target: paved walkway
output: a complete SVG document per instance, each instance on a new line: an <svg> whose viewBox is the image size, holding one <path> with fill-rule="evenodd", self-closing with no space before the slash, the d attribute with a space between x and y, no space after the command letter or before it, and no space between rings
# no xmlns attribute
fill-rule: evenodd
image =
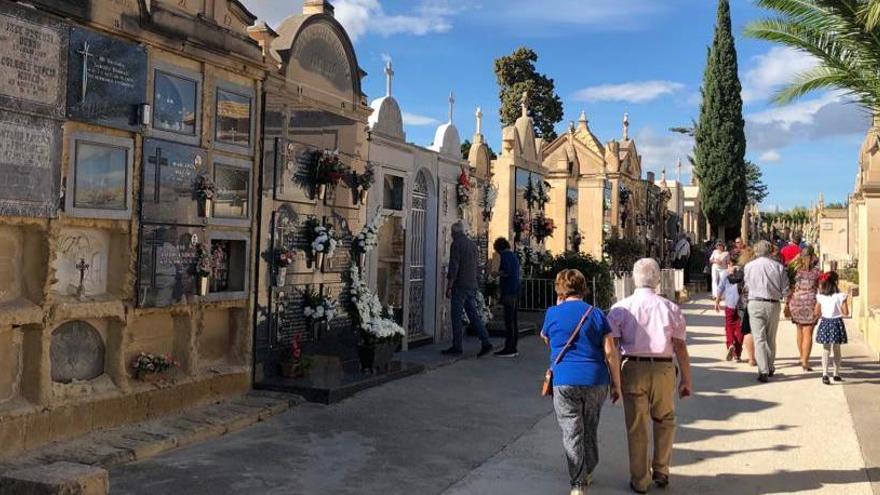
<svg viewBox="0 0 880 495"><path fill-rule="evenodd" d="M514 360L489 359L467 360L377 388L333 406L305 405L247 430L146 461L122 466L111 471L111 493L118 494L421 494L567 494L567 484L557 427L550 402L537 396L546 351L535 337L521 341L521 358ZM877 466L867 469L859 437L868 456L880 437L869 429L877 408L869 419L852 418L845 391L859 386L859 394L878 395L876 368L866 363L844 375L849 379L844 386L822 386L818 374L801 373L794 350L793 328L787 323L780 329L778 379L760 386L748 365L719 361L723 348L721 321L706 301L687 306L697 396L680 404L678 433L670 493L754 494L805 493L873 495L869 478L880 479ZM603 411L600 444L601 459L592 493L628 493L625 438L622 407L608 405Z"/></svg>

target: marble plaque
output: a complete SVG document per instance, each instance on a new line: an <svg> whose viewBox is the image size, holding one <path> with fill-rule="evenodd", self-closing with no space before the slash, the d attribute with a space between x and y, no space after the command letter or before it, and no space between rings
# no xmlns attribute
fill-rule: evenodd
<svg viewBox="0 0 880 495"><path fill-rule="evenodd" d="M0 5L0 106L13 110L33 112L48 116L63 117L67 35L59 23L46 17L31 9L25 9L4 3Z"/></svg>
<svg viewBox="0 0 880 495"><path fill-rule="evenodd" d="M82 321L71 321L61 325L52 332L50 348L51 374L53 382L64 383L69 383L75 380L91 380L103 374L104 370L104 363L105 345L99 332L89 323Z"/></svg>
<svg viewBox="0 0 880 495"><path fill-rule="evenodd" d="M249 215L250 177L250 169L214 162L214 179L217 189L213 207L213 216L220 218L230 218L247 219Z"/></svg>
<svg viewBox="0 0 880 495"><path fill-rule="evenodd" d="M294 263L288 269L288 274L297 274L310 273L314 271L311 258L308 254L310 246L305 234L305 223L311 218L317 218L313 215L298 214L288 205L282 205L274 215L275 240L276 246L292 249L295 253Z"/></svg>
<svg viewBox="0 0 880 495"><path fill-rule="evenodd" d="M202 229L165 225L144 225L141 230L140 251L138 270L138 306L143 307L162 307L184 302L187 295L195 294L197 286L195 274L196 246L201 242L206 242L207 237Z"/></svg>
<svg viewBox="0 0 880 495"><path fill-rule="evenodd" d="M343 213L334 211L331 215L324 218L324 224L333 228L336 237L339 242L333 256L325 259L324 264L324 271L333 273L336 272L343 272L347 270L352 260L351 249L353 238L352 228L349 222L356 222L356 220L347 218Z"/></svg>
<svg viewBox="0 0 880 495"><path fill-rule="evenodd" d="M59 185L61 138L61 123L54 120L14 113L0 109L0 216L23 216L54 217L57 213L60 198Z"/></svg>
<svg viewBox="0 0 880 495"><path fill-rule="evenodd" d="M78 28L71 28L68 59L67 112L69 117L125 130L138 130L138 106L146 102L147 56L145 47Z"/></svg>
<svg viewBox="0 0 880 495"><path fill-rule="evenodd" d="M108 268L108 262L110 242L110 232L94 229L63 229L58 237L55 253L56 257L53 261L56 281L52 287L52 291L58 294L69 296L76 296L80 294L87 296L101 295L107 292Z"/></svg>
<svg viewBox="0 0 880 495"><path fill-rule="evenodd" d="M160 140L150 139L144 142L143 182L141 199L142 203L141 216L144 222L192 225L202 224L204 219L199 216L199 212L195 186L199 176L209 174L205 150L196 147L178 144Z"/></svg>
<svg viewBox="0 0 880 495"><path fill-rule="evenodd" d="M309 324L302 312L304 302L303 293L310 285L287 285L275 292L272 318L274 334L274 341L283 349L289 349L295 337L299 336L302 343L313 340ZM317 286L312 290L320 290Z"/></svg>

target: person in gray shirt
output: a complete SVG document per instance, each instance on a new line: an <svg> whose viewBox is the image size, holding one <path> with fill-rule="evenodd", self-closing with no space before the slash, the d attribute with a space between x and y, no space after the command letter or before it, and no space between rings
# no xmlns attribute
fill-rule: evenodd
<svg viewBox="0 0 880 495"><path fill-rule="evenodd" d="M759 241L754 248L756 259L748 263L744 269L744 283L748 291L748 306L749 322L754 340L756 358L759 370L758 381L764 383L775 373L776 337L781 311L781 304L790 291L788 275L784 266L777 261L771 258L772 247L768 241Z"/></svg>
<svg viewBox="0 0 880 495"><path fill-rule="evenodd" d="M479 254L476 244L466 234L463 226L459 221L452 225L451 230L453 240L450 249L446 296L451 299L451 320L453 335L453 345L441 353L454 355L462 353L463 327L463 311L467 312L468 319L477 332L482 344L478 357L482 357L493 350L486 328L476 304L476 295L479 288L478 276L479 266Z"/></svg>

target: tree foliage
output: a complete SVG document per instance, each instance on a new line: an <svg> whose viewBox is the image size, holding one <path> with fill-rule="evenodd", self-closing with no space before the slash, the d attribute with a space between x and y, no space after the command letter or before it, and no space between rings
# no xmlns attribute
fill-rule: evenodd
<svg viewBox="0 0 880 495"><path fill-rule="evenodd" d="M752 22L746 29L746 35L781 44L812 55L820 62L817 66L800 74L787 86L782 88L773 98L780 104L788 103L816 89L842 89L870 110L880 110L880 27L880 0L757 0L756 4L775 13L775 17Z"/></svg>
<svg viewBox="0 0 880 495"><path fill-rule="evenodd" d="M462 158L466 160L468 159L471 147L472 147L472 143L470 140L466 139L461 145ZM491 160L497 159L497 155L491 147L487 144L488 153Z"/></svg>
<svg viewBox="0 0 880 495"><path fill-rule="evenodd" d="M763 181L763 173L760 167L756 164L747 160L746 166L747 195L749 203L758 204L760 203L768 196L769 192L767 185Z"/></svg>
<svg viewBox="0 0 880 495"><path fill-rule="evenodd" d="M738 75L737 54L731 25L729 0L719 0L717 18L713 43L709 49L703 82L700 115L694 134L695 139L694 158L696 166L694 171L700 182L700 195L703 211L713 228L720 236L724 236L726 229L739 227L747 200L747 171L745 161L746 144L742 111L741 85Z"/></svg>
<svg viewBox="0 0 880 495"><path fill-rule="evenodd" d="M512 125L521 115L522 94L527 91L529 112L533 121L536 135L549 141L557 137L554 126L561 121L564 115L562 101L556 93L554 80L538 72L534 66L539 56L532 50L521 46L511 54L495 59L495 71L501 103L500 112L501 121L505 125Z"/></svg>

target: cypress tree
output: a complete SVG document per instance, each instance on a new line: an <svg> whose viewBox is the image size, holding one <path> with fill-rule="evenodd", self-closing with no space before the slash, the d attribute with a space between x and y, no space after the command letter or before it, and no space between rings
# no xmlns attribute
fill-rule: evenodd
<svg viewBox="0 0 880 495"><path fill-rule="evenodd" d="M703 83L700 116L695 133L695 172L700 182L700 195L703 211L719 238L725 238L725 230L739 227L747 199L747 170L745 160L746 144L742 111L741 85L738 75L737 56L731 23L729 0L719 0L714 38L708 54Z"/></svg>

